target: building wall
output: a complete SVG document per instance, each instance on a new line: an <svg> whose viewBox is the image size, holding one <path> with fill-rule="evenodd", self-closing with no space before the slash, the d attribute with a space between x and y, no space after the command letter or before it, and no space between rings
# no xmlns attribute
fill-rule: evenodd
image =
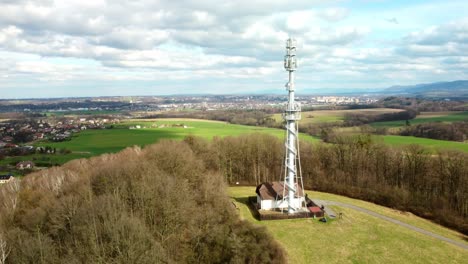
<svg viewBox="0 0 468 264"><path fill-rule="evenodd" d="M261 200L259 196L257 194L257 203L260 204L260 209L265 210L269 210L277 208L286 208L288 207L288 203L285 199L285 201L281 200L275 201L277 200ZM293 200L294 206L295 207L299 207L304 200L304 198L296 198Z"/></svg>
<svg viewBox="0 0 468 264"><path fill-rule="evenodd" d="M0 180L0 184L3 184L8 182L12 179L11 178L8 180Z"/></svg>

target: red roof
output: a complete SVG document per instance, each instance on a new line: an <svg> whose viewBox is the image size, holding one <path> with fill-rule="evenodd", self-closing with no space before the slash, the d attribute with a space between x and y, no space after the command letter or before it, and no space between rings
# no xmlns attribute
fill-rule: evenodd
<svg viewBox="0 0 468 264"><path fill-rule="evenodd" d="M308 207L309 211L312 213L318 213L322 211L320 208L321 207L315 206L311 207Z"/></svg>
<svg viewBox="0 0 468 264"><path fill-rule="evenodd" d="M260 197L263 200L269 200L282 199L283 197L283 193L285 189L283 182L266 182L257 186L256 191L256 192ZM296 197L301 196L303 196L303 192L301 187L297 185L297 188Z"/></svg>

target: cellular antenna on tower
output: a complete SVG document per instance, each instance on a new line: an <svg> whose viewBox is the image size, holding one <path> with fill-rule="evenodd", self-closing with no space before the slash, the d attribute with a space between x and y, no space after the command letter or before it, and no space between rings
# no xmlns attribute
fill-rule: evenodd
<svg viewBox="0 0 468 264"><path fill-rule="evenodd" d="M296 39L289 38L286 42L286 54L284 60L284 67L289 74L289 79L285 86L288 93L288 103L283 115L286 125L285 151L286 150L284 163L285 167L283 189L283 202L288 202L288 214L299 212L304 206L305 201L303 183L300 162L299 148L298 131L298 122L301 118L301 108L299 103L295 101L295 72L297 67L296 50Z"/></svg>
<svg viewBox="0 0 468 264"><path fill-rule="evenodd" d="M295 72L297 68L296 49L296 41L291 38L286 41L286 54L284 60L284 67L289 74L289 78L285 88L288 92L288 102L283 114L285 122L285 146L284 169L279 181L275 182L264 182L257 186L256 191L256 202L252 202L258 211L261 220L312 217L323 217L323 211L311 200L305 197L300 161L298 131L298 123L301 118L301 108L299 103L295 101ZM287 214L284 213L287 209Z"/></svg>

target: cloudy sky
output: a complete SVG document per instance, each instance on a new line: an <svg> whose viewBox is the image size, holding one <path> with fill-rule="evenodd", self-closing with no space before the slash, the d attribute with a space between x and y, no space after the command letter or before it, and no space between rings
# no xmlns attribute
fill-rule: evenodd
<svg viewBox="0 0 468 264"><path fill-rule="evenodd" d="M71 96L146 95L199 93L223 94L282 91L287 75L282 67L285 39L293 35L299 42L298 52L299 65L297 83L298 90L329 89L351 90L356 88L373 90L399 84L410 84L468 79L468 0L419 1L391 0L330 1L322 0L145 0L0 0L0 98L62 97Z"/></svg>

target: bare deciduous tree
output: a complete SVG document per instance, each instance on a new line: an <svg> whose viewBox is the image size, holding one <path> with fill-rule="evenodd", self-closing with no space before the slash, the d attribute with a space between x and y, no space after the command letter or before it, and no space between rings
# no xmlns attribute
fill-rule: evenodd
<svg viewBox="0 0 468 264"><path fill-rule="evenodd" d="M5 264L11 250L10 249L8 245L6 240L5 239L3 234L1 232L0 234L0 264Z"/></svg>

